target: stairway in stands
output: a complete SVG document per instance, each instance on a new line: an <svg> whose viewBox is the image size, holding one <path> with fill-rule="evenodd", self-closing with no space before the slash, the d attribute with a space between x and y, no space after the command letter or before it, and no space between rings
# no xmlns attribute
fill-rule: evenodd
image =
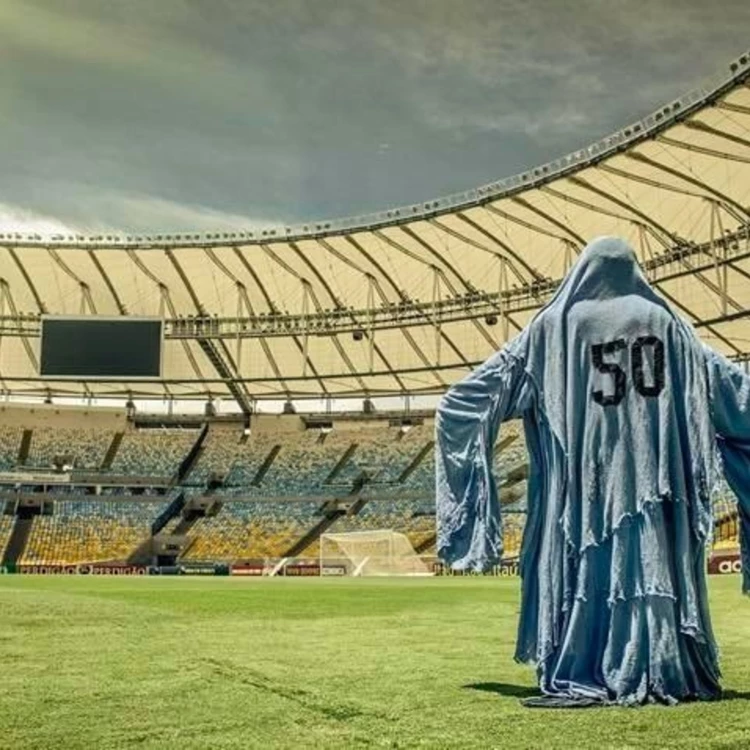
<svg viewBox="0 0 750 750"><path fill-rule="evenodd" d="M23 432L18 454L17 459L17 464L21 466L25 465L27 459L29 454L33 432L31 429L25 429Z"/></svg>
<svg viewBox="0 0 750 750"><path fill-rule="evenodd" d="M204 444L209 432L209 423L204 423L200 432L194 443L181 462L171 482L172 485L180 484L185 482L196 465L200 457L204 450Z"/></svg>
<svg viewBox="0 0 750 750"><path fill-rule="evenodd" d="M18 515L15 519L12 531L9 540L2 558L2 565L15 565L22 557L25 550L32 527L33 521L33 516L26 516Z"/></svg>
<svg viewBox="0 0 750 750"><path fill-rule="evenodd" d="M349 503L347 508L339 507L337 502L332 503L330 507L324 508L322 518L286 551L282 556L283 558L299 556L336 522L339 518L345 515L356 515L368 501L367 497L360 494L369 482L371 477L364 471L355 480L353 485L345 499Z"/></svg>
<svg viewBox="0 0 750 750"><path fill-rule="evenodd" d="M418 544L414 547L416 554L423 554L429 551L435 544L437 535L436 534L432 534L424 539Z"/></svg>
<svg viewBox="0 0 750 750"><path fill-rule="evenodd" d="M116 432L108 448L100 468L106 470L110 469L124 437L124 432Z"/></svg>
<svg viewBox="0 0 750 750"><path fill-rule="evenodd" d="M198 519L204 515L197 511L188 511L180 520L174 528L172 532L175 535L180 536L188 534Z"/></svg>

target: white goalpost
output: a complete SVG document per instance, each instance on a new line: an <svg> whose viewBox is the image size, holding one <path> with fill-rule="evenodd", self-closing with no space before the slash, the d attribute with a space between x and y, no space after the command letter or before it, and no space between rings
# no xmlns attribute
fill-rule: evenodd
<svg viewBox="0 0 750 750"><path fill-rule="evenodd" d="M392 530L376 530L341 533L324 533L320 538L320 568L322 576L326 565L345 565L349 574L353 576L425 576L432 575L428 567L420 558L406 535Z"/></svg>

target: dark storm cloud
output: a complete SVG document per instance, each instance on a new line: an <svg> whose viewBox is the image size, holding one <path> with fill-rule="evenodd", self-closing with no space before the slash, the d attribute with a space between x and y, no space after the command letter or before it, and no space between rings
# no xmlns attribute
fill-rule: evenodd
<svg viewBox="0 0 750 750"><path fill-rule="evenodd" d="M0 225L24 224L52 230L64 225L90 229L114 227L130 230L204 228L341 216L434 197L488 182L575 149L642 115L719 70L747 47L750 6L745 0L641 0L617 3L508 0L328 0L202 1L0 0L0 84L4 99L0 112Z"/></svg>

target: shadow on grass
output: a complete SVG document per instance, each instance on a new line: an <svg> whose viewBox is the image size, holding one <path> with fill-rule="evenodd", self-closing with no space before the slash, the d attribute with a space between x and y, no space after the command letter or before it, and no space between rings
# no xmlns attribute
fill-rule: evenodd
<svg viewBox="0 0 750 750"><path fill-rule="evenodd" d="M738 700L750 700L750 692L746 691L738 691L729 689L723 691L721 700L727 701Z"/></svg>
<svg viewBox="0 0 750 750"><path fill-rule="evenodd" d="M491 693L506 697L513 697L521 699L532 697L537 697L541 694L537 687L533 687L503 683L493 682L486 682L482 683L475 683L464 685L463 688L468 689ZM723 691L720 701L728 701L741 700L750 701L750 691L740 691L728 689Z"/></svg>
<svg viewBox="0 0 750 750"><path fill-rule="evenodd" d="M526 698L540 695L538 687L533 687L503 683L493 682L486 682L484 683L475 683L464 685L464 689L469 689L501 695L507 697Z"/></svg>

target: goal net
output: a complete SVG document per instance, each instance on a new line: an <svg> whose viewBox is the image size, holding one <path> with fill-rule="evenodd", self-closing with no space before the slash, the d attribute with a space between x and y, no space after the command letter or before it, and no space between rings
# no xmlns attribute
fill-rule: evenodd
<svg viewBox="0 0 750 750"><path fill-rule="evenodd" d="M320 539L320 564L322 573L326 566L344 564L349 574L355 576L431 575L427 565L420 559L406 535L390 530L379 530L342 533L323 534Z"/></svg>

